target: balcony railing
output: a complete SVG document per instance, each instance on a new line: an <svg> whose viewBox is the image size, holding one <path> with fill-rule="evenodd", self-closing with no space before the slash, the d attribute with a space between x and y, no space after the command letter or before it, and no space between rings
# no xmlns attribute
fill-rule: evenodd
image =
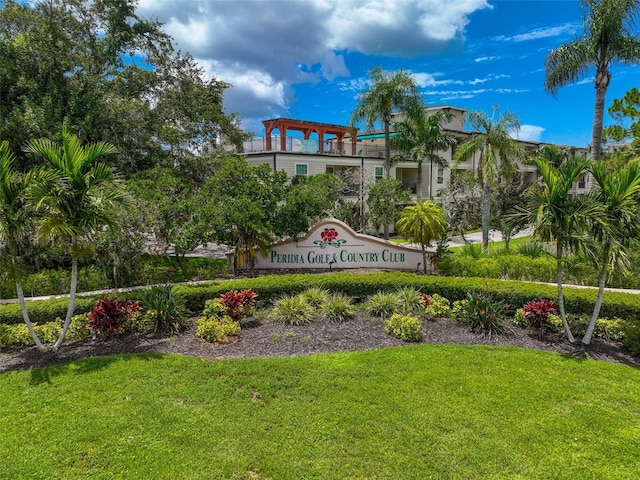
<svg viewBox="0 0 640 480"><path fill-rule="evenodd" d="M273 136L271 139L271 149L267 150L267 141L266 137L259 137L248 140L243 143L243 153L258 153L270 151L282 151L311 154L315 154L319 153L318 143L317 139L313 139L305 140L298 137L286 137L285 150L280 149L280 136ZM339 149L336 139L331 139L324 142L324 154L331 155L352 156L352 148L350 140L345 140ZM379 145L369 144L362 142L356 143L356 156L364 156L369 157L384 158L384 147Z"/></svg>

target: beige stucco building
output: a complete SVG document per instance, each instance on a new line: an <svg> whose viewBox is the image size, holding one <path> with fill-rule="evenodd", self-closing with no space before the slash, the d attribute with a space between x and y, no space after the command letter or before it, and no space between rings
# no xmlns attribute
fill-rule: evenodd
<svg viewBox="0 0 640 480"><path fill-rule="evenodd" d="M289 177L313 175L323 173L334 173L344 179L348 186L346 197L353 201L359 201L364 205L368 187L378 179L385 177L384 146L384 134L380 131L360 133L355 129L344 126L289 119L264 120L267 137L251 139L244 144L244 153L250 164L267 164L274 170L284 170ZM422 182L418 182L418 163L411 161L402 161L392 164L389 177L402 181L403 185L411 190L413 198L432 199L439 202L439 191L450 183L451 177L459 171L472 171L478 168L479 153L468 161L454 165L455 147L439 153L448 167L443 167L427 162L423 162ZM452 116L444 129L460 138L461 143L475 134L464 129L464 109L450 106L435 106L427 109L430 114L443 109ZM536 166L520 163L519 170L525 173L525 180L532 183L536 177ZM539 149L549 144L517 140L532 157ZM587 177L574 183L574 192L579 193L587 190L589 185ZM402 120L402 113L395 113L391 121ZM299 132L298 136L289 136L290 131ZM416 190L421 183L421 192ZM577 149L585 153L587 149Z"/></svg>

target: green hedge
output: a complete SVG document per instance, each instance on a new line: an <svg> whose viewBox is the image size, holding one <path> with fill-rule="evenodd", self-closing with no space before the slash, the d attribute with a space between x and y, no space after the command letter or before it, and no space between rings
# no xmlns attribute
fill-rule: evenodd
<svg viewBox="0 0 640 480"><path fill-rule="evenodd" d="M223 293L232 290L253 289L257 294L257 308L269 307L274 300L286 294L296 294L309 287L322 287L334 292L341 292L353 298L355 302L361 302L367 297L382 291L393 291L401 287L414 287L425 293L442 295L451 301L464 299L469 291L485 291L493 294L496 300L510 305L510 310L514 311L529 300L543 298L557 299L557 287L553 285L472 277L467 278L455 277L425 276L404 272L387 273L349 273L270 275L249 279L177 285L173 291L184 296L187 308L194 316L202 312L206 300L217 298ZM606 291L600 317L612 318L617 317L633 320L640 320L640 295ZM47 301L28 301L29 314L34 322L44 323L66 315L68 299L55 299ZM591 314L597 293L595 289L565 288L565 303L567 312L576 315ZM18 303L0 305L0 323L13 324L23 322ZM99 297L77 297L75 314L88 312ZM140 299L141 290L134 290L129 292L117 294L117 298Z"/></svg>
<svg viewBox="0 0 640 480"><path fill-rule="evenodd" d="M26 304L31 321L35 323L47 323L53 321L59 317L65 319L69 302L68 298L56 298L58 299L26 301ZM0 324L17 324L23 322L21 311L18 303L0 304ZM90 312L99 296L86 296L76 298L74 315Z"/></svg>
<svg viewBox="0 0 640 480"><path fill-rule="evenodd" d="M203 310L205 300L217 297L228 290L253 289L258 295L258 307L267 306L275 299L285 294L297 293L309 287L323 287L332 291L341 292L353 298L357 302L380 291L391 291L403 286L412 286L419 289L424 293L437 293L452 301L465 299L467 292L480 290L492 293L497 300L509 304L514 311L529 300L543 298L557 299L557 287L553 285L472 277L466 278L454 277L424 276L403 272L370 274L340 273L321 275L315 274L272 275L251 279L210 283L194 285L183 285L175 287L176 291L185 296L188 308L195 313ZM640 319L640 295L606 291L600 317L618 317L630 319ZM566 311L575 314L591 314L597 294L596 289L587 289L564 287Z"/></svg>

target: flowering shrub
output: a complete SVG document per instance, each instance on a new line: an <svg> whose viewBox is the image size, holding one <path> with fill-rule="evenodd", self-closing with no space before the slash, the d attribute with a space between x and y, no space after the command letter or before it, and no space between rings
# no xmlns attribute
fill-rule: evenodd
<svg viewBox="0 0 640 480"><path fill-rule="evenodd" d="M257 295L252 289L245 289L247 290L237 291L233 290L225 293L220 296L220 303L230 317L235 321L240 321L252 315L255 311L255 300Z"/></svg>
<svg viewBox="0 0 640 480"><path fill-rule="evenodd" d="M96 332L111 334L119 332L127 321L134 313L139 311L139 301L133 302L127 299L119 300L115 298L110 298L104 297L99 300L88 315L88 321L87 325L88 329L95 333Z"/></svg>
<svg viewBox="0 0 640 480"><path fill-rule="evenodd" d="M542 330L549 325L549 314L557 314L557 305L551 300L545 299L534 301L530 301L524 304L522 308L529 327L538 331Z"/></svg>

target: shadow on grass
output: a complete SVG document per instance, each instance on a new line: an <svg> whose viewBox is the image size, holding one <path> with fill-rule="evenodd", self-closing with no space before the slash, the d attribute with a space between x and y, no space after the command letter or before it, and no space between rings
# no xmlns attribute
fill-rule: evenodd
<svg viewBox="0 0 640 480"><path fill-rule="evenodd" d="M58 349L54 350L50 347L43 351L39 351L34 346L21 349L10 354L2 359L0 371L23 370L31 370L33 384L45 382L54 377L63 373L73 373L82 374L104 368L116 358L124 358L125 354L137 355L141 358L152 359L160 359L163 355L158 351L163 343L170 342L173 338L153 333L142 333L104 338L96 340L88 340L65 343ZM46 369L41 372L37 369Z"/></svg>
<svg viewBox="0 0 640 480"><path fill-rule="evenodd" d="M38 385L44 383L51 383L52 379L59 376L68 374L77 375L85 374L101 370L118 361L143 360L162 360L165 356L164 354L150 353L140 353L136 354L123 354L88 358L65 363L57 364L31 370L31 385Z"/></svg>

